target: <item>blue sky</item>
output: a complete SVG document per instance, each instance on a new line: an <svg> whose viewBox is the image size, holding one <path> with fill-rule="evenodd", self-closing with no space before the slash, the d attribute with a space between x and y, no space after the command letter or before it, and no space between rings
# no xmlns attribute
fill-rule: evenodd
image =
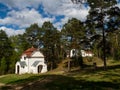
<svg viewBox="0 0 120 90"><path fill-rule="evenodd" d="M25 28L29 27L31 24L38 23L39 26L43 26L42 25L45 21L49 21L52 22L55 27L59 30L61 29L62 25L66 23L67 21L73 17L74 17L82 21L84 21L85 20L87 15L90 8L89 7L87 8L83 6L75 5L72 2L71 4L71 0L0 0L0 29L5 30L5 31L8 35L8 36L20 34L23 34L25 30ZM80 8L81 6L81 10Z"/></svg>

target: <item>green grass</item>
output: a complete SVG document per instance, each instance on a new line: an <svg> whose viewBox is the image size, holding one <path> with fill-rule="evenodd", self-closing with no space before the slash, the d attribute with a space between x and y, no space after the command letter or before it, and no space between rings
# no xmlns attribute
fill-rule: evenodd
<svg viewBox="0 0 120 90"><path fill-rule="evenodd" d="M0 83L4 83L5 85L0 88L0 90L7 90L11 89L11 90L17 87L21 87L22 89L23 90L120 90L120 62L115 62L112 65L113 61L109 61L108 70L106 71L103 70L103 67L98 67L97 70L89 69L89 68L81 70L69 72L70 73L59 74L57 71L57 74L48 72L49 73L43 74L34 75L32 74L17 75L13 74L5 75L0 77Z"/></svg>
<svg viewBox="0 0 120 90"><path fill-rule="evenodd" d="M36 80L42 78L38 75L28 74L18 75L14 74L10 74L8 75L7 75L0 77L0 83L9 84L15 84L24 83Z"/></svg>
<svg viewBox="0 0 120 90"><path fill-rule="evenodd" d="M105 71L94 71L86 72L88 71L75 72L68 73L64 75L47 74L45 75L31 75L27 74L23 75L7 75L3 77L0 78L0 83L5 83L6 85L11 84L12 84L11 87L17 84L18 86L21 85L23 86L23 90L29 90L31 88L37 88L41 90L47 89L50 90L120 90L120 69L118 68L116 69L112 69ZM2 87L2 90L6 90L10 88L10 87L6 86L8 87L3 86L5 87ZM30 85L26 85L31 82L33 83Z"/></svg>

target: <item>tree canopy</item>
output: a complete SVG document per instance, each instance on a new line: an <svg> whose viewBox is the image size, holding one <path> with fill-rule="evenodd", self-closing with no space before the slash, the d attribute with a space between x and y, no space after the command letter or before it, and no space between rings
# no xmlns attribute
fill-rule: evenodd
<svg viewBox="0 0 120 90"><path fill-rule="evenodd" d="M30 47L34 46L42 51L45 57L46 62L49 66L49 69L53 69L61 59L63 59L69 54L71 49L75 49L80 51L82 49L88 49L93 51L95 56L103 59L105 68L106 68L106 58L112 58L119 61L120 57L119 55L120 53L120 8L116 6L117 2L116 0L70 0L75 4L87 4L90 8L89 15L87 16L87 20L83 22L75 18L69 19L63 26L61 31L54 27L54 25L49 21L44 22L42 26L40 26L36 23L33 24L26 28L26 30L24 34L23 35L19 35L8 37L4 30L0 30L0 74L2 74L10 72L14 72L14 68L16 61L18 61L22 52ZM77 59L78 61L78 56Z"/></svg>

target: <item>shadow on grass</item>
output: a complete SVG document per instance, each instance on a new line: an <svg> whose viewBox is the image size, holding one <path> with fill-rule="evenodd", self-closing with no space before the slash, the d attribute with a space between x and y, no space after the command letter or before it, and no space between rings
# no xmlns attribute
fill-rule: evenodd
<svg viewBox="0 0 120 90"><path fill-rule="evenodd" d="M84 65L84 68L82 70L89 72L98 71L99 72L100 71L104 71L104 66L101 66L97 67L99 66L94 67L93 65ZM110 65L112 66L107 66L106 72L108 70L111 70L120 69L120 65ZM80 71L79 69L78 71ZM74 70L73 72L75 72Z"/></svg>
<svg viewBox="0 0 120 90"><path fill-rule="evenodd" d="M47 87L49 87L49 90L109 90L113 89L114 90L120 88L120 85L118 84L113 83L109 82L103 82L105 81L100 82L96 82L83 80L82 79L80 80L75 80L75 79L71 77L59 76L53 76L57 78L56 79L52 81L53 82L47 84Z"/></svg>
<svg viewBox="0 0 120 90"><path fill-rule="evenodd" d="M107 66L107 68L108 69L104 70L104 66L98 67L95 69L93 68L92 70L97 72L101 71L105 71L112 70L120 69L120 65L114 65L110 66Z"/></svg>
<svg viewBox="0 0 120 90"><path fill-rule="evenodd" d="M1 87L1 89L0 90L13 90L17 87L21 86L23 88L19 89L16 90L120 90L120 83L112 82L99 81L99 82L90 81L82 80L82 77L81 80L76 80L75 78L61 75L41 75L43 76L38 77L40 76L34 76L27 78L29 79L21 80L20 82L20 80L13 82L10 83L19 83L25 81L25 82L27 81L28 82L29 80L29 83L19 84L16 85L16 87L12 87L15 85ZM31 81L31 85L30 83ZM43 79L40 79L41 78Z"/></svg>
<svg viewBox="0 0 120 90"><path fill-rule="evenodd" d="M42 79L45 77L37 76L31 76L27 78L25 78L19 79L19 75L18 74L18 79L12 80L6 83L5 84L7 85L0 87L0 90L14 90L15 88L15 86L22 86L23 87L27 85L28 83L33 82L39 79L43 80ZM11 77L11 79L12 79L12 78ZM13 79L14 79L14 78L13 77ZM9 79L8 78L8 80L9 80Z"/></svg>

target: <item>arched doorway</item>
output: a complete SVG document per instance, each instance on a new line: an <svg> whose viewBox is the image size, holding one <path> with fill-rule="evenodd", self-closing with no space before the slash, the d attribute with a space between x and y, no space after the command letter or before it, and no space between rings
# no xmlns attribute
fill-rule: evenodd
<svg viewBox="0 0 120 90"><path fill-rule="evenodd" d="M39 65L38 68L38 73L41 73L41 71L43 67L43 65Z"/></svg>
<svg viewBox="0 0 120 90"><path fill-rule="evenodd" d="M17 67L17 74L19 74L20 68L18 64Z"/></svg>

